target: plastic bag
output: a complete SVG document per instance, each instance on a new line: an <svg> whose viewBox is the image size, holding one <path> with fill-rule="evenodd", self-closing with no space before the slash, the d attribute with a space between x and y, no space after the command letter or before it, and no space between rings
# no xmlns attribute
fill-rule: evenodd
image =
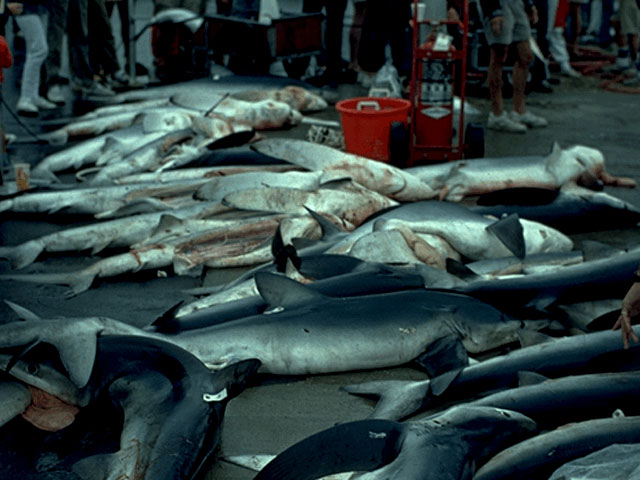
<svg viewBox="0 0 640 480"><path fill-rule="evenodd" d="M388 61L376 74L373 80L369 93L369 97L381 97L402 98L402 86L396 68Z"/></svg>

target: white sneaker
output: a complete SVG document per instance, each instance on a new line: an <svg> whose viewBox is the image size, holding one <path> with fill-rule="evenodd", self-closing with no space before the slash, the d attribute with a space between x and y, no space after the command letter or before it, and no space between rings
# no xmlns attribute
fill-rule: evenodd
<svg viewBox="0 0 640 480"><path fill-rule="evenodd" d="M496 115L490 112L488 120L488 128L491 129L505 132L520 133L526 133L527 128L526 125L516 120L513 120L506 112L502 112L500 115Z"/></svg>
<svg viewBox="0 0 640 480"><path fill-rule="evenodd" d="M57 108L57 106L55 103L51 102L40 96L36 96L38 97L33 98L32 101L37 108L40 109L51 110Z"/></svg>
<svg viewBox="0 0 640 480"><path fill-rule="evenodd" d="M31 99L21 97L18 101L16 106L17 114L25 116L37 116L39 112L38 108Z"/></svg>
<svg viewBox="0 0 640 480"><path fill-rule="evenodd" d="M571 65L568 62L566 63L561 64L560 70L562 74L568 77L575 78L581 78L582 76L581 74L574 69L573 69Z"/></svg>
<svg viewBox="0 0 640 480"><path fill-rule="evenodd" d="M522 114L517 113L519 112L512 111L510 114L511 119L531 128L536 128L545 127L548 125L548 121L544 118L536 115L528 111Z"/></svg>
<svg viewBox="0 0 640 480"><path fill-rule="evenodd" d="M57 84L55 84L49 88L47 94L47 99L51 102L56 103L54 104L64 105L65 101L65 97L62 86Z"/></svg>

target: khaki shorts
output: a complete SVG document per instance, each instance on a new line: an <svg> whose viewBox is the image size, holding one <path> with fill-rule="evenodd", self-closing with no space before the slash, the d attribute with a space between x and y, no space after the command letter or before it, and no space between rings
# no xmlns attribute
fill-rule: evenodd
<svg viewBox="0 0 640 480"><path fill-rule="evenodd" d="M525 9L524 0L502 0L502 5L504 20L502 31L498 36L494 35L489 18L483 18L483 26L486 38L489 45L497 44L506 45L527 41L529 41L531 34L531 29L529 19Z"/></svg>
<svg viewBox="0 0 640 480"><path fill-rule="evenodd" d="M621 33L624 35L638 35L640 28L640 10L637 5L636 0L620 0L620 5L619 14Z"/></svg>

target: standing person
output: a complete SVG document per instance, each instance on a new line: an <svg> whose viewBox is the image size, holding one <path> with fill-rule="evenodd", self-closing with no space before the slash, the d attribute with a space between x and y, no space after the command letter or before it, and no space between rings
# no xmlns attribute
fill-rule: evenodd
<svg viewBox="0 0 640 480"><path fill-rule="evenodd" d="M125 87L128 83L128 79L121 70L117 55L110 17L108 13L105 0L89 0L88 9L88 17L91 27L91 31L88 37L89 45L89 51L92 71L101 78L104 84L114 87Z"/></svg>
<svg viewBox="0 0 640 480"><path fill-rule="evenodd" d="M538 20L537 11L530 0L481 0L484 30L490 49L490 59L487 77L491 101L491 110L488 121L488 128L506 132L525 133L528 127L545 127L548 123L545 119L532 113L526 109L525 98L525 89L530 65L533 59L533 54L529 43L531 35L530 22L535 24ZM507 57L508 49L512 43L515 48L517 57L513 70L513 111L509 113L505 112L502 93L503 79L503 68Z"/></svg>
<svg viewBox="0 0 640 480"><path fill-rule="evenodd" d="M410 1L404 0L400 1L384 0L367 0L358 55L358 62L362 70L372 75L380 70L386 63L386 46L389 45L391 51L392 63L400 77L408 77L411 72L411 42L409 21L411 18Z"/></svg>
<svg viewBox="0 0 640 480"><path fill-rule="evenodd" d="M40 109L50 110L56 108L55 104L41 97L39 93L40 85L40 71L48 53L48 48L45 30L41 17L40 4L34 0L22 0L23 12L15 17L16 23L23 33L26 46L25 61L21 78L21 89L16 108L18 114L28 116L37 116Z"/></svg>
<svg viewBox="0 0 640 480"><path fill-rule="evenodd" d="M318 60L319 65L324 63L325 69L322 74L306 79L310 84L320 87L327 86L334 89L340 83L342 70L342 44L344 17L347 4L347 0L303 0L303 13L316 13L325 10L324 33L324 48L323 55ZM285 63L285 68L292 77L301 77L309 65L311 58L297 58Z"/></svg>
<svg viewBox="0 0 640 480"><path fill-rule="evenodd" d="M99 96L114 96L113 90L95 80L89 58L88 27L88 0L48 0L49 24L47 31L47 41L50 48L45 66L47 75L47 99L58 104L65 104L65 98L62 86L67 82L60 75L62 56L62 42L65 32L68 37L69 57L72 74L72 90L80 94Z"/></svg>

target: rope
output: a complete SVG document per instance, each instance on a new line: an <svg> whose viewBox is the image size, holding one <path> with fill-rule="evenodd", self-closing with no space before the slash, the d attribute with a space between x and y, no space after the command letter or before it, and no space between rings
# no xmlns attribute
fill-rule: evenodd
<svg viewBox="0 0 640 480"><path fill-rule="evenodd" d="M30 135L39 143L49 143L41 137L36 133L27 125L23 122L10 106L9 106L4 98L2 98L2 103L5 108L22 128Z"/></svg>

